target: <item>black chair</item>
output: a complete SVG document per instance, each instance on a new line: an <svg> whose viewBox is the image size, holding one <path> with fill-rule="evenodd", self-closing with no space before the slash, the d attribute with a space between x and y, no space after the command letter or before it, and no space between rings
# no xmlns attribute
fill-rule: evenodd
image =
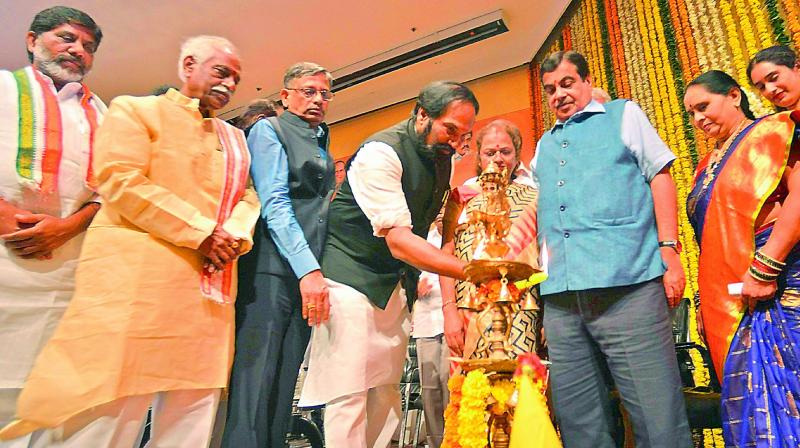
<svg viewBox="0 0 800 448"><path fill-rule="evenodd" d="M692 430L722 428L720 395L721 389L709 352L705 347L689 340L688 332L689 326L689 317L688 308L691 301L685 297L674 311L673 332L676 342L675 346L679 369L682 381L689 425ZM700 355L706 368L709 372L709 386L696 385L693 375L695 367L691 357L692 351L697 351Z"/></svg>
<svg viewBox="0 0 800 448"><path fill-rule="evenodd" d="M400 384L400 388L402 408L402 417L399 436L399 446L402 447L406 446L407 430L409 426L412 411L415 413L413 424L413 436L410 441L412 447L416 447L419 442L422 422L423 412L420 378L416 348L416 341L412 337L409 341L406 361Z"/></svg>

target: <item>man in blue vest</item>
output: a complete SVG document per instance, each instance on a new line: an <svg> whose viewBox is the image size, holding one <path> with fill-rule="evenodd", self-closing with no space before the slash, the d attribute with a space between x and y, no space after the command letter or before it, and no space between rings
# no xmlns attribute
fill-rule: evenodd
<svg viewBox="0 0 800 448"><path fill-rule="evenodd" d="M281 98L288 109L278 117L265 117L248 128L248 145L252 154L251 175L261 203L261 216L254 237L255 247L249 256L240 260L239 294L236 303L236 349L231 378L228 412L223 441L225 447L284 447L291 419L291 410L297 377L311 333L311 327L328 319L328 290L319 263L326 235L328 206L335 185L333 159L328 152L328 131L323 121L333 94L331 90L331 73L315 63L301 62L290 67L285 74Z"/></svg>
<svg viewBox="0 0 800 448"><path fill-rule="evenodd" d="M449 185L453 148L460 148L471 131L479 105L473 94L466 86L452 82L434 82L422 89L411 117L368 138L348 163L347 176L331 205L328 239L325 246L322 268L330 291L331 320L314 329L309 366L300 405L325 404L325 445L331 448L388 448L400 420L400 398L398 387L402 372L409 331L409 309L415 298L419 269L463 279L463 262L425 241L428 229L441 208ZM405 288L408 304L400 293L401 286Z"/></svg>
<svg viewBox="0 0 800 448"><path fill-rule="evenodd" d="M554 127L542 134L532 165L540 185L538 213L540 247L549 254L549 278L541 286L544 309L544 324L551 362L551 385L556 415L565 447L615 447L611 432L614 426L605 372L607 366L632 424L637 447L681 447L692 446L672 337L668 305L673 306L681 299L686 282L680 260L677 227L676 190L668 169L675 157L663 142L640 108L632 101L618 100L602 104L592 100L592 82L584 56L573 51L550 54L541 64L541 83L557 120Z"/></svg>

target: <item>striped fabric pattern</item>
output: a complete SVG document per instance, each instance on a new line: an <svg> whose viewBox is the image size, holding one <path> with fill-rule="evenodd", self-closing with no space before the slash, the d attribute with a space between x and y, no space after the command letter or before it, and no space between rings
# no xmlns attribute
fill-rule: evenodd
<svg viewBox="0 0 800 448"><path fill-rule="evenodd" d="M217 223L220 227L230 216L235 206L244 194L249 171L250 157L243 132L219 119L214 119L214 125L222 147L226 170L225 180L220 194L219 207L217 215ZM223 270L214 272L209 264L201 271L201 292L207 299L220 304L228 304L233 303L234 299L231 294L232 279L234 263L229 263Z"/></svg>
<svg viewBox="0 0 800 448"><path fill-rule="evenodd" d="M16 166L17 174L20 182L40 191L44 194L50 194L58 189L58 176L63 148L61 115L58 98L52 87L41 74L31 66L12 72L17 85L19 139ZM93 101L94 97L86 85L82 85L83 89L81 104L90 127L90 146L98 124L98 114ZM86 179L90 178L88 171Z"/></svg>

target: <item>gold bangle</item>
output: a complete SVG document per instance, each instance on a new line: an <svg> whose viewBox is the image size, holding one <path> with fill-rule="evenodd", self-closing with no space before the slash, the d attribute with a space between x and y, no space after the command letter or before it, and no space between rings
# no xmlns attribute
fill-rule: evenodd
<svg viewBox="0 0 800 448"><path fill-rule="evenodd" d="M442 308L446 307L446 306L451 304L455 305L457 303L453 300L448 300L450 301L446 301L442 304Z"/></svg>
<svg viewBox="0 0 800 448"><path fill-rule="evenodd" d="M781 271L786 267L786 262L781 262L773 258L766 255L759 250L755 252L754 258L767 266L775 269Z"/></svg>
<svg viewBox="0 0 800 448"><path fill-rule="evenodd" d="M772 282L776 280L779 276L779 274L766 273L758 270L755 266L751 265L748 270L749 275L750 275L757 280L764 282Z"/></svg>

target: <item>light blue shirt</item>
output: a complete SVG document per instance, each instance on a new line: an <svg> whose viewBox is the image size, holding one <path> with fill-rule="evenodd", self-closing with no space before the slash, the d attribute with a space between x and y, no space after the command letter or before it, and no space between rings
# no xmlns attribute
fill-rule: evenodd
<svg viewBox="0 0 800 448"><path fill-rule="evenodd" d="M289 170L287 154L272 125L267 119L261 119L250 130L247 140L251 156L251 175L261 203L261 212L268 231L281 256L286 259L298 279L315 270L320 270L319 262L313 254L306 240L302 229L297 221L289 194ZM319 150L323 160L327 160L328 154L321 146ZM317 131L318 136L324 131L318 126Z"/></svg>
<svg viewBox="0 0 800 448"><path fill-rule="evenodd" d="M649 183L661 169L668 166L676 158L660 137L641 108L634 101L627 101L624 107L620 134L622 141L636 159L642 173ZM571 121L583 114L588 113L605 112L605 107L593 99L584 109L571 116L567 121ZM540 152L541 138L537 143L536 151L531 163L531 171L535 171L538 156ZM564 124L561 120L557 120L553 128L544 132L558 133Z"/></svg>

